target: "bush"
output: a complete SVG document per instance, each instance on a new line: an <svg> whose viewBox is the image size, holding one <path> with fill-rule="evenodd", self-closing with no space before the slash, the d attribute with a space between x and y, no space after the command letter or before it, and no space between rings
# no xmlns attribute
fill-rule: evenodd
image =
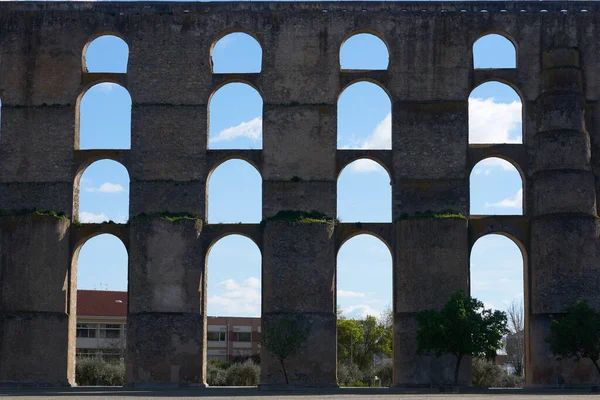
<svg viewBox="0 0 600 400"><path fill-rule="evenodd" d="M255 386L259 384L260 380L260 367L250 360L246 361L247 362L234 364L226 370L225 380L225 384L229 386Z"/></svg>
<svg viewBox="0 0 600 400"><path fill-rule="evenodd" d="M503 368L493 362L478 358L473 358L472 370L473 386L491 387L505 387L507 388L522 387L524 381L522 376L508 374Z"/></svg>
<svg viewBox="0 0 600 400"><path fill-rule="evenodd" d="M100 357L95 357L93 358L85 358L77 359L76 364L76 381L79 386L123 386L125 379L125 366L118 363L107 362Z"/></svg>
<svg viewBox="0 0 600 400"><path fill-rule="evenodd" d="M209 360L207 367L207 384L210 386L224 386L226 383L226 373L227 375L226 368L228 367L222 368L218 365L220 364L210 362L214 360Z"/></svg>
<svg viewBox="0 0 600 400"><path fill-rule="evenodd" d="M375 375L380 378L381 386L390 386L392 383L393 364L392 359L383 359L380 364L376 366L375 371Z"/></svg>
<svg viewBox="0 0 600 400"><path fill-rule="evenodd" d="M363 376L362 372L356 364L343 363L338 365L338 381L341 386L355 386L356 381L360 381Z"/></svg>

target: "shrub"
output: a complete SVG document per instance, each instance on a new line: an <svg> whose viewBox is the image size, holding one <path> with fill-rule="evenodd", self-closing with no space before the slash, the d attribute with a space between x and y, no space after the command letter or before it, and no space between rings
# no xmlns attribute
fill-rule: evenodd
<svg viewBox="0 0 600 400"><path fill-rule="evenodd" d="M380 364L376 366L375 371L375 375L379 377L382 386L389 386L392 384L392 380L393 366L392 359L387 358L382 360Z"/></svg>
<svg viewBox="0 0 600 400"><path fill-rule="evenodd" d="M225 384L229 386L255 386L259 384L260 378L260 367L250 360L243 363L234 364L226 370L225 380Z"/></svg>
<svg viewBox="0 0 600 400"><path fill-rule="evenodd" d="M473 386L491 387L504 387L509 388L522 387L524 381L522 376L508 374L503 368L491 361L479 358L473 358L472 368Z"/></svg>
<svg viewBox="0 0 600 400"><path fill-rule="evenodd" d="M226 383L227 368L221 368L218 363L211 362L214 360L209 360L207 367L207 382L209 386L224 386ZM224 363L226 362L221 362Z"/></svg>
<svg viewBox="0 0 600 400"><path fill-rule="evenodd" d="M111 363L104 360L100 357L96 357L92 358L85 358L77 359L76 364L76 381L79 386L123 386L125 379L125 366L119 363Z"/></svg>
<svg viewBox="0 0 600 400"><path fill-rule="evenodd" d="M341 386L354 386L354 383L362 378L362 373L359 368L356 364L345 363L341 363L338 367L338 381Z"/></svg>

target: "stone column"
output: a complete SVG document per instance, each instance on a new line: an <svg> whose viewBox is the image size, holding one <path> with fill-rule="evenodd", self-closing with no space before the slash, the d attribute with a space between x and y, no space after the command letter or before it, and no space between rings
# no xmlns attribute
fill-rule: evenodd
<svg viewBox="0 0 600 400"><path fill-rule="evenodd" d="M469 292L469 253L467 224L469 189L467 165L468 130L467 101L450 101L442 103L425 102L396 103L393 116L393 149L394 175L392 187L395 234L393 283L394 293L394 385L399 386L426 386L452 383L456 360L454 356L444 356L438 359L433 356L420 356L416 354L418 324L415 317L417 312L428 309L439 309L444 306L453 294L459 290ZM460 384L469 384L471 367L469 359L464 359L461 364ZM450 214L457 216L448 218Z"/></svg>
<svg viewBox="0 0 600 400"><path fill-rule="evenodd" d="M591 363L585 360L578 363L567 360L560 362L553 359L545 340L549 334L551 320L559 316L568 304L579 299L587 300L596 310L600 310L600 298L597 285L600 274L600 254L597 249L600 242L600 225L597 218L595 184L590 162L591 153L590 140L584 121L585 99L583 93L579 50L555 39L554 46L542 53L542 92L537 101L538 130L535 136L532 201L534 217L531 221L530 276L530 317L526 331L529 340L526 358L526 382L530 385L565 383L571 384L599 382Z"/></svg>
<svg viewBox="0 0 600 400"><path fill-rule="evenodd" d="M129 300L127 346L127 382L137 387L172 386L205 386L206 372L205 366L206 348L204 339L206 335L204 256L200 235L202 230L202 220L183 218L173 220L159 216L134 218L130 223L131 237L129 259Z"/></svg>
<svg viewBox="0 0 600 400"><path fill-rule="evenodd" d="M0 385L9 384L44 386L69 386L75 384L74 360L75 356L75 297L70 294L76 288L68 282L75 282L76 277L69 274L70 257L69 236L69 219L51 216L24 215L0 217Z"/></svg>

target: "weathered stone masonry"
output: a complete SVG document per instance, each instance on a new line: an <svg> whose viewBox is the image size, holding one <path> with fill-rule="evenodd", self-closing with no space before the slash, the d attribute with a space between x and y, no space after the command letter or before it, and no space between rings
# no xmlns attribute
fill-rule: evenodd
<svg viewBox="0 0 600 400"><path fill-rule="evenodd" d="M306 385L336 386L335 270L337 249L351 236L367 232L382 238L393 252L394 321L394 381L396 385L427 385L451 381L453 359L416 356L416 311L441 305L458 289L469 290L469 253L474 242L485 233L501 233L513 238L523 251L527 324L527 384L586 383L597 381L589 364L551 361L545 342L550 319L572 300L583 298L600 308L600 231L596 201L600 185L600 108L600 3L567 1L561 2L205 3L0 3L0 97L2 101L0 141L0 210L41 208L65 213L70 218L77 207L77 176L93 161L109 158L123 163L131 176L129 224L76 224L65 218L4 212L0 220L0 383L74 385L76 255L84 241L100 233L113 233L124 241L129 253L129 317L127 379L132 384L204 385L205 381L206 282L205 257L212 243L227 234L240 233L252 238L263 252L263 328L287 314L308 321L312 328L307 348L290 363L293 381ZM335 218L337 176L345 164L364 156L384 164L392 179L393 224L303 224L272 221L259 225L205 225L207 176L218 164L233 157L252 161L263 177L263 219L283 210L316 211ZM383 86L392 99L392 151L336 150L336 101L345 85L365 79ZM231 81L250 82L264 99L263 151L207 150L207 104L213 91ZM105 81L123 84L133 101L131 150L78 150L78 102L87 87ZM475 216L465 219L409 218L418 212L449 210L469 214L469 173L474 164L487 156L505 157L521 171L525 195L525 216ZM474 87L491 79L510 84L522 96L524 112L524 145L468 145L468 95ZM210 48L222 35L241 30L254 36L264 49L261 74L212 74ZM387 71L339 71L339 48L345 39L358 32L374 33L387 43L391 60ZM93 38L108 32L127 41L130 53L127 74L89 73L82 67L82 50ZM517 69L473 70L472 43L486 33L502 33L517 47ZM262 382L266 385L284 381L278 365L263 349ZM189 213L198 218L169 222L151 213ZM468 383L471 372L465 367L460 380Z"/></svg>

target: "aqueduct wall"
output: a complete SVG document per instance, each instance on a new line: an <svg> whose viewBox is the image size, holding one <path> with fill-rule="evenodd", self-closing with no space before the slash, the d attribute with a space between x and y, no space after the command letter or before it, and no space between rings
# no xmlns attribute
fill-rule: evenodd
<svg viewBox="0 0 600 400"><path fill-rule="evenodd" d="M128 383L205 384L206 295L205 255L214 239L230 233L242 233L254 239L263 253L263 330L285 314L310 321L311 332L307 348L291 362L292 380L306 385L336 386L336 325L335 272L337 247L357 232L370 232L384 239L393 251L394 381L396 385L428 385L451 381L454 359L416 356L416 311L442 305L456 289L469 290L469 252L476 239L486 233L503 233L517 240L525 255L527 384L588 383L595 379L589 364L550 360L545 341L550 319L572 300L584 298L599 309L600 231L596 202L600 170L600 3L567 1L560 2L184 3L114 3L36 2L0 3L0 98L2 102L0 141L0 275L0 383L74 384L76 266L71 261L85 239L105 231L121 237L129 251ZM343 165L362 156L380 161L391 174L393 222L389 224L290 223L271 220L259 225L208 225L205 221L207 175L218 162L234 157L252 160L263 176L263 216L265 220L283 210L316 211L335 218L337 176ZM89 163L104 158L120 160L130 173L130 222L126 224L77 224L67 219L13 211L38 208L73 215L76 177ZM386 89L392 99L392 151L336 150L336 111L338 95L347 84L361 80L374 81ZM263 151L207 150L207 104L213 91L230 81L248 82L260 91L264 101ZM469 215L469 169L489 154L511 159L524 175L525 215L447 219L414 218L417 212L450 210ZM78 100L87 88L98 82L118 82L128 89L133 101L131 150L78 150ZM468 95L475 86L490 79L508 83L520 93L524 108L523 145L468 146ZM210 48L223 34L241 30L254 36L264 49L261 74L212 74ZM384 40L391 54L387 71L340 71L339 50L344 40L355 32L372 32ZM130 45L127 74L87 73L82 66L82 51L88 42L104 32L119 35ZM517 46L517 69L473 69L472 46L476 39L489 32L502 33ZM262 349L262 384L280 383L284 379L277 363ZM188 213L198 218L170 222L153 213ZM469 382L470 371L463 367L462 382Z"/></svg>

